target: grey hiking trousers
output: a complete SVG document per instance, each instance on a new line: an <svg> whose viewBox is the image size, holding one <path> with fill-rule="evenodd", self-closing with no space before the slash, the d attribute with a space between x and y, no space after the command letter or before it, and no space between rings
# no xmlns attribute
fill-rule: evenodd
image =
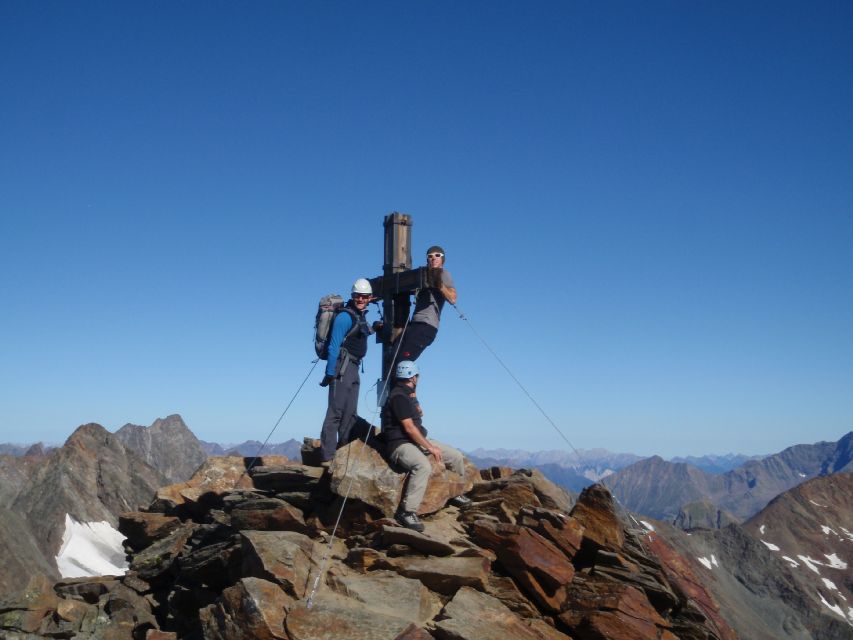
<svg viewBox="0 0 853 640"><path fill-rule="evenodd" d="M360 385L359 365L352 361L347 364L339 378L335 378L328 386L328 407L321 431L322 460L329 460L333 458L338 444L342 446L349 441L350 432L357 417L357 408Z"/></svg>
<svg viewBox="0 0 853 640"><path fill-rule="evenodd" d="M389 457L392 463L408 471L409 476L405 494L401 503L401 510L417 513L425 494L431 472L431 462L419 447L412 443L408 442L400 445L393 451ZM445 467L464 477L465 473L463 455L453 447L430 439L429 442L440 449Z"/></svg>

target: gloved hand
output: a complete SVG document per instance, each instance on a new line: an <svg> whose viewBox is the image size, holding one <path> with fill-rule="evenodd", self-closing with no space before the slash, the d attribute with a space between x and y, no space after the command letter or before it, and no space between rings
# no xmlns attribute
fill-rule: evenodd
<svg viewBox="0 0 853 640"><path fill-rule="evenodd" d="M325 375L321 382L318 384L322 387L326 387L334 380L334 376L326 375Z"/></svg>
<svg viewBox="0 0 853 640"><path fill-rule="evenodd" d="M384 325L382 321L374 321L372 325L372 329L373 333L377 333L381 331Z"/></svg>

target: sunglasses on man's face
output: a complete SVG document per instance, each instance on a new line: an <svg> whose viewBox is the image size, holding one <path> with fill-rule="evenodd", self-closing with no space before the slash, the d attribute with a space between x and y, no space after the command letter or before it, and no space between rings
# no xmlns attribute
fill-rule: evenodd
<svg viewBox="0 0 853 640"><path fill-rule="evenodd" d="M372 297L371 296L370 294L365 294L355 293L357 294L353 294L353 298L358 299L368 300Z"/></svg>
<svg viewBox="0 0 853 640"><path fill-rule="evenodd" d="M427 254L427 257L430 258L443 258L445 254L441 253L430 253L432 254Z"/></svg>

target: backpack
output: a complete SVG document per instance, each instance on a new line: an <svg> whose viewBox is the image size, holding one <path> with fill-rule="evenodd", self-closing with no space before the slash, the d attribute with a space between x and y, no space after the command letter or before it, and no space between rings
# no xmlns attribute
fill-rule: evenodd
<svg viewBox="0 0 853 640"><path fill-rule="evenodd" d="M350 333L359 326L354 315L345 307L343 297L337 294L328 294L320 299L315 319L314 336L315 348L315 352L318 357L323 360L328 360L328 349L331 330L335 317L341 312L346 312L352 315L354 320L352 329L348 332L346 337L349 337Z"/></svg>

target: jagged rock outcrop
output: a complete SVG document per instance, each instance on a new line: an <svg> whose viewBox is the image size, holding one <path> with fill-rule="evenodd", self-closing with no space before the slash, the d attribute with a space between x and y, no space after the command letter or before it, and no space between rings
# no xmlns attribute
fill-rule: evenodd
<svg viewBox="0 0 853 640"><path fill-rule="evenodd" d="M38 544L48 557L56 555L64 532L66 513L81 522L107 521L116 526L119 513L136 510L143 505L149 504L157 488L165 483L164 476L128 451L115 436L96 424L87 424L78 428L60 449L56 450L32 476L29 483L18 495L12 509L23 516L33 529L39 531Z"/></svg>
<svg viewBox="0 0 853 640"><path fill-rule="evenodd" d="M147 510L122 515L120 527L126 535L131 570L120 579L91 579L57 585L43 597L0 605L0 631L41 637L58 631L54 623L62 619L62 637L233 638L272 638L284 640L383 638L394 640L513 638L547 640L598 638L735 638L713 607L714 599L697 584L695 593L682 589L636 532L620 519L608 491L598 484L584 492L572 509L572 497L532 471L487 470L468 492L475 502L469 509L441 508L424 518L426 530L422 535L403 529L363 497L379 493L376 488L342 505L342 484L320 469L269 457L234 478L244 458L232 458L225 467L232 470L227 482L213 483L203 470L179 489L165 487ZM375 466L375 481L399 499L399 489ZM137 595L144 603L127 604Z"/></svg>
<svg viewBox="0 0 853 640"><path fill-rule="evenodd" d="M56 559L69 523L107 523L115 528L120 513L149 504L156 491L166 480L161 474L126 449L117 438L98 424L80 426L63 445L46 456L38 449L25 456L14 458L0 457L0 490L7 504L0 506L0 513L4 513L0 527L0 563L4 568L0 577L0 595L25 587L30 578L40 575L55 579L60 577ZM116 544L120 558L120 545Z"/></svg>
<svg viewBox="0 0 853 640"><path fill-rule="evenodd" d="M171 484L188 480L196 470L206 459L207 455L200 442L186 425L180 415L171 415L163 419L158 418L148 427L130 424L126 424L115 433L115 437L144 461L162 473Z"/></svg>

